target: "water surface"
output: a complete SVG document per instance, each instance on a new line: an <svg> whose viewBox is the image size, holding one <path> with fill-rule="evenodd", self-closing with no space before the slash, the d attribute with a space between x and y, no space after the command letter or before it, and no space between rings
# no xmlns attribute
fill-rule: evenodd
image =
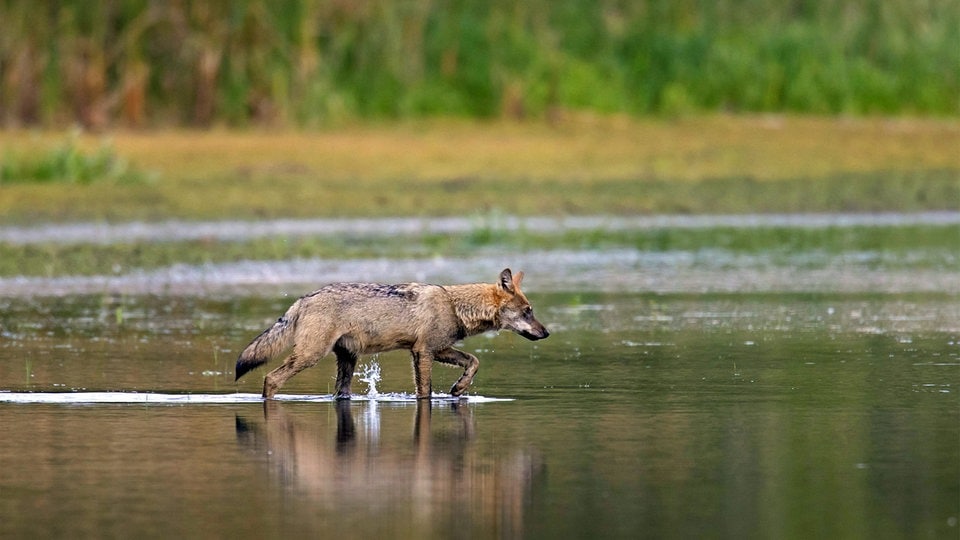
<svg viewBox="0 0 960 540"><path fill-rule="evenodd" d="M333 535L351 537L733 537L956 538L960 509L960 303L952 292L836 292L676 293L536 291L528 294L553 336L535 344L512 334L476 336L463 345L482 359L472 395L511 399L492 402L288 401L264 404L257 398L263 370L233 384L232 365L239 350L289 305L289 297L224 294L200 296L96 294L0 299L0 382L7 393L132 393L173 397L156 403L27 403L0 399L0 537L111 536L263 537ZM380 393L412 392L410 360L400 352L362 360L381 366ZM333 390L334 362L330 359L292 379L282 390L288 395L325 396ZM458 378L456 370L437 367L434 388L447 389ZM189 396L233 395L248 396L225 403L189 402Z"/></svg>
<svg viewBox="0 0 960 540"><path fill-rule="evenodd" d="M960 503L960 258L952 247L960 217L955 213L876 215L527 219L482 223L461 219L78 225L0 229L0 242L29 249L117 242L233 241L271 235L350 235L412 241L416 248L391 257L352 259L233 260L143 268L120 266L110 275L3 275L0 287L0 537L349 537L702 538L957 538ZM233 382L235 356L298 296L331 281L438 282L490 281L505 266L528 272L524 287L552 337L535 343L507 333L471 337L462 346L482 361L468 400L414 401L410 359L402 351L365 358L352 402L333 401L334 367L330 358L286 383L281 401L265 403L259 397L264 369ZM448 245L424 234L476 236L451 253L427 255L420 249ZM460 373L440 365L434 371L434 389L447 390ZM529 246L548 239L523 232L543 229L557 235L581 231L550 247ZM622 236L604 248L611 231L641 229L651 234ZM505 231L520 232L503 244L493 240Z"/></svg>

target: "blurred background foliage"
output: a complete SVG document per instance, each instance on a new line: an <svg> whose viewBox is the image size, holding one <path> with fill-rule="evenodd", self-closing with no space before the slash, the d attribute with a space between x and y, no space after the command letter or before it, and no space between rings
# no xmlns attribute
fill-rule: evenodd
<svg viewBox="0 0 960 540"><path fill-rule="evenodd" d="M960 111L960 2L937 0L526 0L402 0L241 0L230 2L121 0L1 0L0 9L0 122L7 126L60 126L77 122L90 129L112 126L241 125L321 126L359 119L387 119L443 116L553 119L569 111L612 114L672 116L715 111L953 116Z"/></svg>

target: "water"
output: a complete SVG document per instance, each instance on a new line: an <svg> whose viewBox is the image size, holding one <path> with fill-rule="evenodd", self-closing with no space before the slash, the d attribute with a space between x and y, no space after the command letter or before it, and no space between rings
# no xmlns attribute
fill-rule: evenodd
<svg viewBox="0 0 960 540"><path fill-rule="evenodd" d="M22 404L100 405L105 404L180 405L263 403L265 401L259 393L220 393L214 394L180 393L176 394L152 392L93 392L81 391L59 392L18 392L0 391L0 402ZM355 395L351 399L361 402L396 403L417 404L417 398L414 393L400 392L383 393L369 392ZM433 403L454 402L465 404L504 401L512 401L512 398L501 398L472 395L467 395L458 397L440 392L433 394L431 399ZM339 399L331 394L277 394L272 398L277 401L290 402L333 403Z"/></svg>
<svg viewBox="0 0 960 540"><path fill-rule="evenodd" d="M332 359L293 378L283 390L291 400L265 404L258 399L259 371L234 384L231 366L238 351L286 306L288 299L232 296L82 296L1 300L0 380L8 397L0 396L0 537L179 536L256 537L337 535L351 537L815 537L956 538L960 492L960 304L951 293L673 294L531 291L531 300L554 335L536 344L510 334L471 337L463 348L481 357L481 368L471 392L476 401L438 400L429 405L413 401L410 361L402 352L368 358L354 402L331 401L334 372ZM434 387L448 389L459 373L437 366ZM151 402L110 403L117 396L155 396ZM16 395L26 391L41 396L31 404Z"/></svg>
<svg viewBox="0 0 960 540"><path fill-rule="evenodd" d="M821 228L863 226L960 225L960 212L936 212L862 214L797 214L612 216L518 217L494 213L473 218L455 217L293 219L285 220L190 222L177 221L155 222L49 224L37 226L0 226L0 242L12 244L61 243L86 243L149 242L183 240L242 240L261 237L324 235L394 236L431 233L454 234L470 233L480 227L506 231L531 230L606 230L738 228L752 229L759 227Z"/></svg>
<svg viewBox="0 0 960 540"><path fill-rule="evenodd" d="M292 537L759 538L956 538L960 532L960 274L957 255L919 237L914 245L887 250L881 241L863 251L819 250L815 244L776 250L686 249L482 250L470 256L391 259L248 261L131 271L109 276L0 277L0 537ZM428 404L414 400L410 359L402 351L363 358L350 402L333 400L334 368L332 357L287 382L277 403L259 398L263 369L234 384L233 365L239 351L288 307L292 299L326 282L345 280L452 282L491 280L505 265L528 272L524 287L552 337L534 343L508 333L471 337L461 347L481 358L481 368L466 400L439 393ZM808 227L888 227L893 234L915 222L953 227L958 213L911 216L858 216L631 219L605 221L603 227L734 227ZM145 242L191 234L191 228L174 224L0 229L0 241L11 243L114 241L129 234ZM196 227L214 238L329 232L383 227L385 222L323 222ZM469 220L407 221L390 225L459 233ZM446 392L460 373L440 364L434 370L434 388ZM572 221L564 227L597 227L596 221ZM499 229L531 226L505 219Z"/></svg>

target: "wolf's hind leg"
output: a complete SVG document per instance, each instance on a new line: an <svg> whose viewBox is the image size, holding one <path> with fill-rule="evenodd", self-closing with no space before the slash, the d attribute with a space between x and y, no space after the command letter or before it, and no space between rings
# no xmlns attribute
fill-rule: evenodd
<svg viewBox="0 0 960 540"><path fill-rule="evenodd" d="M464 372L455 384L451 388L450 393L454 396L459 396L463 394L470 385L479 367L479 362L478 358L471 354L452 348L448 348L437 353L435 359L440 362L459 366L464 368Z"/></svg>
<svg viewBox="0 0 960 540"><path fill-rule="evenodd" d="M295 345L293 353L279 366L265 375L263 390L263 398L272 399L286 381L298 373L317 364L319 360L328 354L332 346L329 340L317 340L307 346L301 346Z"/></svg>
<svg viewBox="0 0 960 540"><path fill-rule="evenodd" d="M265 375L262 396L266 399L272 399L282 386L286 380L307 367L302 365L304 362L294 353L287 357L281 365L271 371Z"/></svg>
<svg viewBox="0 0 960 540"><path fill-rule="evenodd" d="M337 375L335 387L335 399L349 399L351 395L351 385L358 357L355 353L344 347L338 344L334 348L337 364Z"/></svg>

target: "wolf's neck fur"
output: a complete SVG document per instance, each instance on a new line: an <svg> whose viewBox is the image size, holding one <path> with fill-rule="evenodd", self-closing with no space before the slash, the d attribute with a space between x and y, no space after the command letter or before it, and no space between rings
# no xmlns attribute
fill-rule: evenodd
<svg viewBox="0 0 960 540"><path fill-rule="evenodd" d="M469 284L465 285L444 286L451 299L456 314L463 326L466 336L470 336L499 328L500 323L498 314L501 301L498 286L491 284Z"/></svg>

